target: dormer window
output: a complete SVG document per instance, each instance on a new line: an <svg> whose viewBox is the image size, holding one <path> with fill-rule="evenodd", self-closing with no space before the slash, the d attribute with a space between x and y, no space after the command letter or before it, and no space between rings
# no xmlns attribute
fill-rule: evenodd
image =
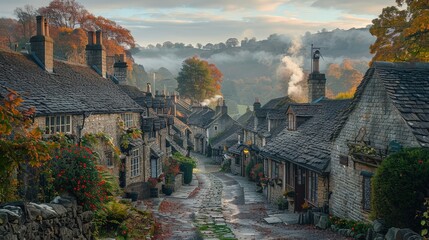
<svg viewBox="0 0 429 240"><path fill-rule="evenodd" d="M292 131L296 130L296 119L294 114L293 113L289 113L288 116L288 129Z"/></svg>

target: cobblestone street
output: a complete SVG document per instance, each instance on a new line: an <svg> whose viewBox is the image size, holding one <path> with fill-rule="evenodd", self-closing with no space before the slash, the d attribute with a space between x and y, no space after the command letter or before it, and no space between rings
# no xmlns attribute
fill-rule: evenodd
<svg viewBox="0 0 429 240"><path fill-rule="evenodd" d="M154 212L162 228L162 234L157 235L155 239L286 239L346 239L329 231L319 230L311 226L297 224L297 214L287 213L283 211L278 211L276 207L267 203L262 193L257 193L255 184L246 180L245 178L219 172L220 166L211 159L200 155L192 154L198 161L198 167L194 171L194 179L189 186L184 186L169 197L163 196L145 201L145 205ZM272 217L282 220L278 223L268 224L264 218Z"/></svg>

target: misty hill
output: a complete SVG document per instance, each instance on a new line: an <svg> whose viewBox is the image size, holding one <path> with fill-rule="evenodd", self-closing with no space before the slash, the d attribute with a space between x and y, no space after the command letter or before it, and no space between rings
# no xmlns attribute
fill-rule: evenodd
<svg viewBox="0 0 429 240"><path fill-rule="evenodd" d="M367 65L372 56L369 52L369 46L376 40L369 32L369 28L343 30L323 31L312 34L308 32L298 39L292 39L288 36L273 34L266 39L259 41L255 39L243 39L236 47L228 46L223 43L208 43L200 48L196 48L182 44L157 44L157 47L151 46L144 48L133 49L133 55L135 62L144 66L146 74L142 74L140 79L136 79L136 83L139 87L147 82L153 82L153 76L152 72L156 72L157 89L163 89L164 85L170 91L177 87L174 78L180 70L182 62L187 58L196 55L216 65L224 75L224 79L222 87L222 93L232 103L251 105L257 96L264 103L270 99L287 94L291 75L296 69L291 69L282 59L287 55L296 64L301 72L308 72L310 67L310 46L320 47L322 53L321 70L327 74L329 92L331 96L347 91L356 84L357 79L366 71Z"/></svg>

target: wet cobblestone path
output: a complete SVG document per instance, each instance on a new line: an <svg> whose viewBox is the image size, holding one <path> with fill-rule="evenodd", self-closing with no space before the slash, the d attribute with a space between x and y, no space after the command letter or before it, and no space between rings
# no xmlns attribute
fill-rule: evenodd
<svg viewBox="0 0 429 240"><path fill-rule="evenodd" d="M192 156L198 159L198 168L194 170L194 179L190 186L184 186L171 196L152 199L144 203L154 212L163 232L156 237L156 239L245 239L253 240L268 239L346 239L341 236L328 231L319 230L307 225L287 224L288 219L295 216L277 210L274 206L267 203L263 195L256 192L255 184L246 180L245 178L219 172L219 166L212 159L196 154ZM283 218L284 222L273 224L269 224L263 219L272 216L277 216Z"/></svg>

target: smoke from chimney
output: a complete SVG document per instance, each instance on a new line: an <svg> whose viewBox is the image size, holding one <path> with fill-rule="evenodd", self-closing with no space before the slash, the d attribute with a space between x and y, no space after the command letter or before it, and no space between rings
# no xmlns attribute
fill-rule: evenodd
<svg viewBox="0 0 429 240"><path fill-rule="evenodd" d="M207 106L211 103L216 102L221 98L222 98L222 95L215 95L215 96L209 99L204 99L200 104L203 106Z"/></svg>
<svg viewBox="0 0 429 240"><path fill-rule="evenodd" d="M292 44L288 50L289 56L284 56L281 64L277 70L278 76L288 81L288 96L294 98L299 98L299 99L303 98L304 92L302 88L301 83L304 79L304 74L303 70L301 66L303 65L304 61L303 56L299 56L299 52L302 47L302 43L300 38L294 38L291 43Z"/></svg>

